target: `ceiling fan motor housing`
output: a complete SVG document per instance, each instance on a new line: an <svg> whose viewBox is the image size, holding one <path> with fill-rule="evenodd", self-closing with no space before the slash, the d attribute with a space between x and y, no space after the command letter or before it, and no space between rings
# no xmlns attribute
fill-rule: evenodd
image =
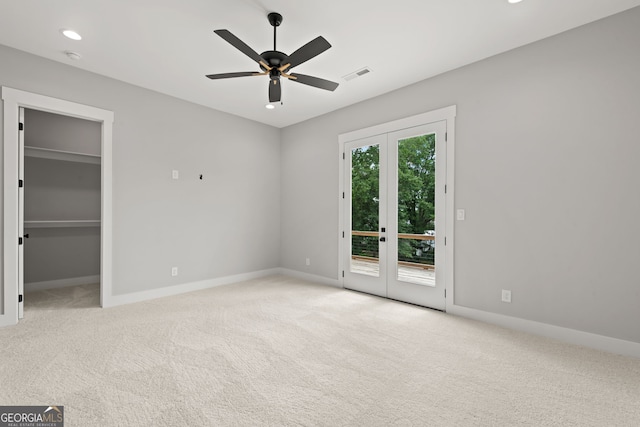
<svg viewBox="0 0 640 427"><path fill-rule="evenodd" d="M287 55L281 52L277 51L265 51L259 55L265 60L263 61L271 67L275 68L279 67L287 63L288 57ZM267 71L265 67L260 64L260 66L263 71Z"/></svg>

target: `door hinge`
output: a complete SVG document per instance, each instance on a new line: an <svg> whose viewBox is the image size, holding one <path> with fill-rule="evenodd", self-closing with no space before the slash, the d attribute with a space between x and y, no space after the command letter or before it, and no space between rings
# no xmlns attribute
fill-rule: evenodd
<svg viewBox="0 0 640 427"><path fill-rule="evenodd" d="M23 131L24 129L24 125L23 123L19 123L19 131Z"/></svg>
<svg viewBox="0 0 640 427"><path fill-rule="evenodd" d="M342 193L342 197L344 200L345 196L345 192Z"/></svg>
<svg viewBox="0 0 640 427"><path fill-rule="evenodd" d="M23 295L21 294L19 295L18 296L18 301L19 303L23 302Z"/></svg>
<svg viewBox="0 0 640 427"><path fill-rule="evenodd" d="M345 236L345 232L343 230L342 234L342 238L346 237Z"/></svg>
<svg viewBox="0 0 640 427"><path fill-rule="evenodd" d="M345 277L345 273L343 269L342 274L343 279Z"/></svg>
<svg viewBox="0 0 640 427"><path fill-rule="evenodd" d="M446 298L446 295L447 293L445 288L444 293L444 298Z"/></svg>
<svg viewBox="0 0 640 427"><path fill-rule="evenodd" d="M345 152L341 153L344 155L342 157L344 161L346 158Z"/></svg>
<svg viewBox="0 0 640 427"><path fill-rule="evenodd" d="M444 188L444 192L446 195L447 191L447 185L445 185Z"/></svg>
<svg viewBox="0 0 640 427"><path fill-rule="evenodd" d="M18 239L18 244L21 245L23 244L23 239L24 238L20 237Z"/></svg>
<svg viewBox="0 0 640 427"><path fill-rule="evenodd" d="M19 188L22 188L24 185L24 183L22 179L20 179L18 184Z"/></svg>
<svg viewBox="0 0 640 427"><path fill-rule="evenodd" d="M449 141L448 140L448 134L449 133L445 132L445 142Z"/></svg>
<svg viewBox="0 0 640 427"><path fill-rule="evenodd" d="M447 239L445 235L444 242L445 247L447 243Z"/></svg>

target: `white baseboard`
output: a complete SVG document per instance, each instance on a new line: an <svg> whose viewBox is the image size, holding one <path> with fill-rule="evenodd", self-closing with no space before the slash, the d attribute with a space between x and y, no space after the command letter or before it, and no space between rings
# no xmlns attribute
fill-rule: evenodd
<svg viewBox="0 0 640 427"><path fill-rule="evenodd" d="M336 279L332 279L321 276L284 268L280 268L280 273L284 275L308 281L322 284L342 289L343 287L342 283Z"/></svg>
<svg viewBox="0 0 640 427"><path fill-rule="evenodd" d="M281 273L279 268L270 269L224 277L188 283L172 286L120 295L116 295L106 296L103 306L104 308L144 301L164 297L171 296L194 291L201 290L234 283L263 277Z"/></svg>
<svg viewBox="0 0 640 427"><path fill-rule="evenodd" d="M622 355L640 358L640 343L614 338L553 325L469 308L457 305L447 307L447 313L480 321L493 324L504 327L554 339L564 342Z"/></svg>
<svg viewBox="0 0 640 427"><path fill-rule="evenodd" d="M24 283L25 291L37 291L42 290L59 288L89 284L93 284L100 283L100 278L99 274L94 276L88 276L69 278L55 280L36 282Z"/></svg>

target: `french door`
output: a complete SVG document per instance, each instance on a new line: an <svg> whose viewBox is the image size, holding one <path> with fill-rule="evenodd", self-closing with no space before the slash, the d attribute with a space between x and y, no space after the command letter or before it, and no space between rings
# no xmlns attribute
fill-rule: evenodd
<svg viewBox="0 0 640 427"><path fill-rule="evenodd" d="M344 223L346 229L344 239L344 284L346 288L442 310L445 306L444 265L445 197L446 147L445 142L446 120L344 143L344 164Z"/></svg>

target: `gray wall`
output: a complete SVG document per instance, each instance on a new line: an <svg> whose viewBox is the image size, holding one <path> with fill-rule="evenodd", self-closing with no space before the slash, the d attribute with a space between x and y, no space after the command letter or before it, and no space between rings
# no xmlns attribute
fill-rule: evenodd
<svg viewBox="0 0 640 427"><path fill-rule="evenodd" d="M100 227L95 227L72 228L37 228L25 230L31 236L25 241L24 256L24 276L25 288L28 292L31 284L36 283L93 276L100 275Z"/></svg>
<svg viewBox="0 0 640 427"><path fill-rule="evenodd" d="M338 134L457 104L456 134L455 207L466 209L467 220L455 223L455 302L459 305L632 341L640 343L640 282L637 265L640 254L640 200L638 196L640 143L640 98L640 7L629 11L471 65L282 130L282 267L336 279L338 275ZM512 289L513 303L506 304L500 302L500 289ZM311 267L304 266L305 256L312 259Z"/></svg>
<svg viewBox="0 0 640 427"><path fill-rule="evenodd" d="M63 220L100 220L101 192L100 165L37 158L25 157L25 189L24 193L25 205L24 217L26 221Z"/></svg>
<svg viewBox="0 0 640 427"><path fill-rule="evenodd" d="M64 151L96 155L101 155L101 123L30 109L25 109L25 145Z"/></svg>
<svg viewBox="0 0 640 427"><path fill-rule="evenodd" d="M280 243L280 133L278 129L196 105L5 47L0 45L0 85L89 105L113 111L115 115L113 133L113 294L117 295L278 267ZM172 169L180 170L180 180L171 180ZM179 266L179 276L171 277L171 266Z"/></svg>

